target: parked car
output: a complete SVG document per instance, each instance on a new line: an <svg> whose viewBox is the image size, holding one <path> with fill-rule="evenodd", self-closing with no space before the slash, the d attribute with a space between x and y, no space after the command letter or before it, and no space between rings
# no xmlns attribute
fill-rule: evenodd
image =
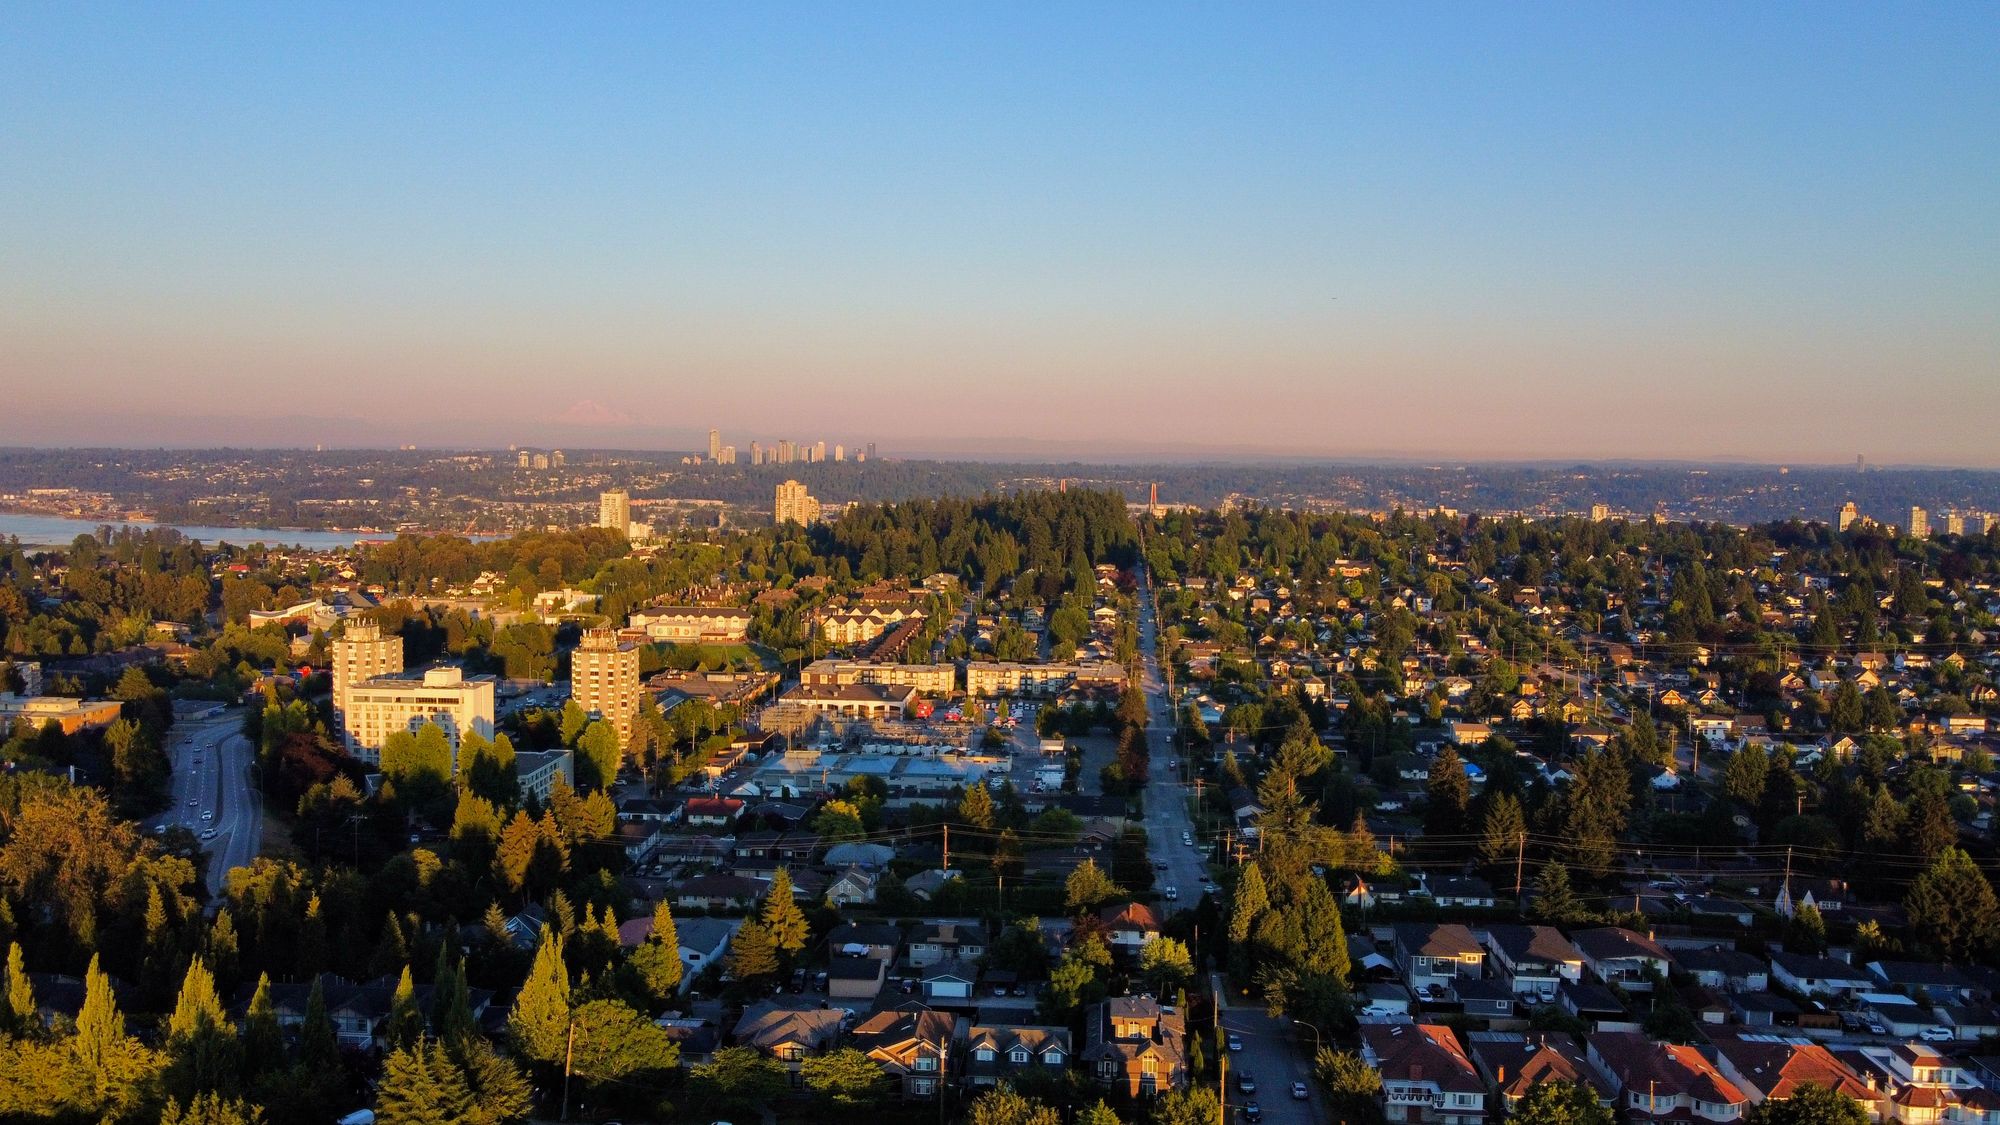
<svg viewBox="0 0 2000 1125"><path fill-rule="evenodd" d="M1301 1100L1305 1100L1309 1099L1309 1090L1307 1084L1302 1081L1294 1081L1291 1086L1291 1094L1294 1099Z"/></svg>
<svg viewBox="0 0 2000 1125"><path fill-rule="evenodd" d="M1178 897L1178 892L1175 886L1170 885L1164 888L1163 895L1166 900L1171 901L1177 901Z"/></svg>
<svg viewBox="0 0 2000 1125"><path fill-rule="evenodd" d="M1954 1034L1947 1028L1940 1026L1932 1026L1924 1029L1919 1033L1922 1040L1929 1042L1950 1042L1955 1038Z"/></svg>
<svg viewBox="0 0 2000 1125"><path fill-rule="evenodd" d="M1227 1049L1232 1052L1237 1052L1243 1050L1243 1043L1239 1036L1235 1034L1228 1034L1226 1041Z"/></svg>
<svg viewBox="0 0 2000 1125"><path fill-rule="evenodd" d="M1243 1071L1237 1076L1237 1086L1240 1092L1246 1094L1256 1093L1257 1085L1253 1075Z"/></svg>

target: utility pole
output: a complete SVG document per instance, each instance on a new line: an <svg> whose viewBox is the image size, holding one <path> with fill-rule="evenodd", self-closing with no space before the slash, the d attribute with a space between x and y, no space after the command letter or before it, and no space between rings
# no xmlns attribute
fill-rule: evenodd
<svg viewBox="0 0 2000 1125"><path fill-rule="evenodd" d="M945 871L949 871L949 823L943 824L943 852L941 870Z"/></svg>
<svg viewBox="0 0 2000 1125"><path fill-rule="evenodd" d="M565 1053L563 1097L561 1115L560 1119L566 1121L569 1104L570 1076L572 1072L575 1024L573 1016L568 1024Z"/></svg>
<svg viewBox="0 0 2000 1125"><path fill-rule="evenodd" d="M1524 853L1525 847L1525 830L1517 836L1517 863L1515 891L1517 903L1521 896L1523 887Z"/></svg>

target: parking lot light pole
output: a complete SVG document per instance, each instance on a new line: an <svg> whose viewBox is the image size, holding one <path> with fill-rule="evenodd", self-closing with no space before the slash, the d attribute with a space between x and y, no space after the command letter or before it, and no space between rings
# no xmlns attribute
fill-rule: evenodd
<svg viewBox="0 0 2000 1125"><path fill-rule="evenodd" d="M1298 1019L1293 1019L1293 1024L1297 1026L1304 1026L1313 1031L1315 1043L1315 1060L1321 1047L1321 1035L1320 1031L1314 1024Z"/></svg>

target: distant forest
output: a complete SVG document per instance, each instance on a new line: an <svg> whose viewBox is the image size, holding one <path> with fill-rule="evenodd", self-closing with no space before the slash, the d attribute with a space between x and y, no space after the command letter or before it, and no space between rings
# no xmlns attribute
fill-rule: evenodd
<svg viewBox="0 0 2000 1125"><path fill-rule="evenodd" d="M1234 501L1276 507L1368 510L1450 508L1463 512L1582 513L1601 502L1618 515L1751 523L1797 518L1829 521L1846 500L1877 521L1904 524L1911 504L1924 506L1941 532L1944 512L2000 512L2000 471L1955 469L1780 468L1776 466L1606 463L1304 464L1200 464L1122 465L906 460L777 465L682 465L679 453L578 450L557 470L523 470L506 451L60 450L0 449L0 493L59 486L101 492L166 519L250 524L259 518L308 527L330 501L370 501L402 507L423 496L428 505L565 505L593 515L597 491L622 484L638 499L710 500L753 510L769 510L775 482L798 478L824 503L885 502L1071 486L1115 491L1142 503L1156 482L1162 503L1215 507Z"/></svg>

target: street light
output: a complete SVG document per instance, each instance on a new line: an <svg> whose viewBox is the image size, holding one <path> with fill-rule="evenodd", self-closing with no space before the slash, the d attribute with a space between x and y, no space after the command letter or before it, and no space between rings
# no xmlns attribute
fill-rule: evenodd
<svg viewBox="0 0 2000 1125"><path fill-rule="evenodd" d="M1315 1039L1315 1058L1321 1048L1321 1034L1319 1029L1313 1024L1303 1020L1295 1019L1291 1022L1297 1026L1304 1026L1309 1028L1313 1032Z"/></svg>

